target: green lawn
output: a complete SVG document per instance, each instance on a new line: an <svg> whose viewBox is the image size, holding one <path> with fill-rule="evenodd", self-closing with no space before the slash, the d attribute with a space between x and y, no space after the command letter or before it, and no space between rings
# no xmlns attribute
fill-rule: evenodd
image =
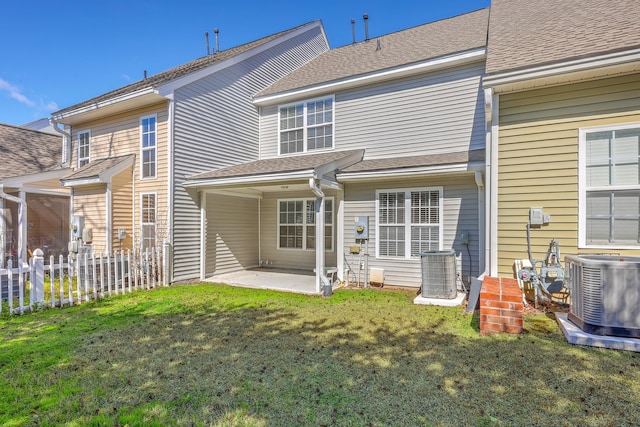
<svg viewBox="0 0 640 427"><path fill-rule="evenodd" d="M203 284L142 291L72 308L54 309L22 316L0 318L0 424L7 426L30 425L113 425L368 426L519 426L526 425L573 426L607 426L640 425L640 354L568 345L553 318L545 315L526 315L523 336L478 336L477 318L464 314L462 309L412 305L413 292L341 290L325 298Z"/></svg>

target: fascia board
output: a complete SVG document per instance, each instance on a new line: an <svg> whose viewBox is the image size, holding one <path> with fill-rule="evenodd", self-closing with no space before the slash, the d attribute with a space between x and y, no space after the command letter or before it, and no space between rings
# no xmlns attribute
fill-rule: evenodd
<svg viewBox="0 0 640 427"><path fill-rule="evenodd" d="M338 173L337 178L338 182L367 181L371 181L382 180L390 178L400 178L415 177L427 175L449 174L460 173L473 173L484 170L485 163L481 162L474 162L470 163L465 163L444 165L409 168L381 170L364 172Z"/></svg>
<svg viewBox="0 0 640 427"><path fill-rule="evenodd" d="M90 177L82 179L61 180L62 187L73 187L90 185L95 184L105 184L98 176L93 176L95 177Z"/></svg>
<svg viewBox="0 0 640 427"><path fill-rule="evenodd" d="M435 71L442 68L446 68L479 61L486 57L486 48L472 50L462 53L442 57L417 63L351 77L335 81L328 82L312 86L274 94L257 97L253 100L255 106L263 106L278 103L284 103L298 99L311 97L330 92L335 92L389 80L396 79L427 72Z"/></svg>
<svg viewBox="0 0 640 427"><path fill-rule="evenodd" d="M572 74L588 71L593 71L595 75L600 68L604 77L608 75L611 68L627 65L633 66L633 63L640 61L640 49L635 49L630 51L618 52L610 54L559 63L530 68L488 76L483 79L483 88L493 88L497 91L501 91L508 90L509 85L522 82L541 80L548 78L563 76L569 81ZM640 63L636 65L636 70L640 68Z"/></svg>
<svg viewBox="0 0 640 427"><path fill-rule="evenodd" d="M146 95L154 94L155 92L154 87L148 87L134 92L128 93L118 97L108 99L104 101L90 104L80 108L63 113L57 114L52 114L53 119L58 122L63 123L69 118L103 108L114 105Z"/></svg>
<svg viewBox="0 0 640 427"><path fill-rule="evenodd" d="M134 159L132 155L129 159L123 161L112 167L100 174L99 173L99 178L105 183L110 181L113 176L125 170L133 165L133 161Z"/></svg>
<svg viewBox="0 0 640 427"><path fill-rule="evenodd" d="M4 178L3 180L3 184L8 187L20 187L26 184L41 181L52 179L61 178L68 174L70 171L70 169L58 169L60 170L49 171L12 177Z"/></svg>
<svg viewBox="0 0 640 427"><path fill-rule="evenodd" d="M195 72L166 83L159 85L156 90L158 94L164 97L170 97L175 90L222 70L239 63L254 56L269 50L278 45L302 34L321 25L321 21L314 21L306 26L302 27L297 30L274 39L262 45L228 59Z"/></svg>
<svg viewBox="0 0 640 427"><path fill-rule="evenodd" d="M220 187L234 185L246 185L263 184L273 182L285 182L295 180L307 180L314 176L315 170L313 169L307 169L307 170L285 173L276 174L256 175L237 177L210 179L197 179L185 181L182 185L187 188Z"/></svg>

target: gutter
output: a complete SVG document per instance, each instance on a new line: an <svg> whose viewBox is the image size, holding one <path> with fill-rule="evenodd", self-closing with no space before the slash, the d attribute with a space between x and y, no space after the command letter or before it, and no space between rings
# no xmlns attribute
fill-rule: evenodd
<svg viewBox="0 0 640 427"><path fill-rule="evenodd" d="M58 125L59 124L54 118L49 118L49 122L55 131L63 135L63 152L62 167L66 168L70 167L70 161L71 155L70 157L71 143L71 133L59 128Z"/></svg>
<svg viewBox="0 0 640 427"><path fill-rule="evenodd" d="M0 198L13 202L18 204L19 208L18 213L18 222L19 226L18 237L18 257L19 265L23 264L26 253L26 250L23 233L25 225L26 214L27 210L27 205L26 200L8 194L3 191L4 184L0 184Z"/></svg>
<svg viewBox="0 0 640 427"><path fill-rule="evenodd" d="M316 285L318 286L322 283L323 292L323 296L332 296L332 286L328 278L324 273L324 263L325 265L324 254L325 249L324 240L324 201L325 195L320 187L319 180L315 174L313 178L309 178L309 187L316 197L321 200L321 206L320 213L316 215ZM317 289L318 292L321 289Z"/></svg>

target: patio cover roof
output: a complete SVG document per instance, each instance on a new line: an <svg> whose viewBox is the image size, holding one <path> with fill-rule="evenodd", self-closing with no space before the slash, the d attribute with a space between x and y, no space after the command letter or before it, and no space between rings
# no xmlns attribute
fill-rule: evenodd
<svg viewBox="0 0 640 427"><path fill-rule="evenodd" d="M106 183L116 174L124 170L132 165L135 159L135 154L99 159L95 160L80 168L72 174L62 179L61 182L64 187L72 187L76 186Z"/></svg>
<svg viewBox="0 0 640 427"><path fill-rule="evenodd" d="M315 178L334 180L335 176L324 176L361 161L364 154L364 149L343 151L335 151L258 160L221 169L190 176L183 185L188 188L214 187L240 185L270 184Z"/></svg>

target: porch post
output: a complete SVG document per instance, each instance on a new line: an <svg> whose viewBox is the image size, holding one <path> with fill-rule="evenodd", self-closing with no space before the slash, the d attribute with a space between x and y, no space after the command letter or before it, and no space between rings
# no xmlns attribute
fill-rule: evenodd
<svg viewBox="0 0 640 427"><path fill-rule="evenodd" d="M18 246L19 250L18 255L18 259L21 267L22 267L22 263L27 262L27 213L26 192L20 190L19 194L19 198L23 201L18 206Z"/></svg>
<svg viewBox="0 0 640 427"><path fill-rule="evenodd" d="M5 214L4 207L4 199L0 198L0 268L4 268L5 264L6 255L5 250L6 252L6 235L5 237L7 227Z"/></svg>
<svg viewBox="0 0 640 427"><path fill-rule="evenodd" d="M315 232L316 248L316 273L315 277L316 283L316 292L319 293L322 289L323 284L321 279L324 274L325 256L325 210L325 206L324 197L318 197L317 195L315 203L315 224L316 228Z"/></svg>

